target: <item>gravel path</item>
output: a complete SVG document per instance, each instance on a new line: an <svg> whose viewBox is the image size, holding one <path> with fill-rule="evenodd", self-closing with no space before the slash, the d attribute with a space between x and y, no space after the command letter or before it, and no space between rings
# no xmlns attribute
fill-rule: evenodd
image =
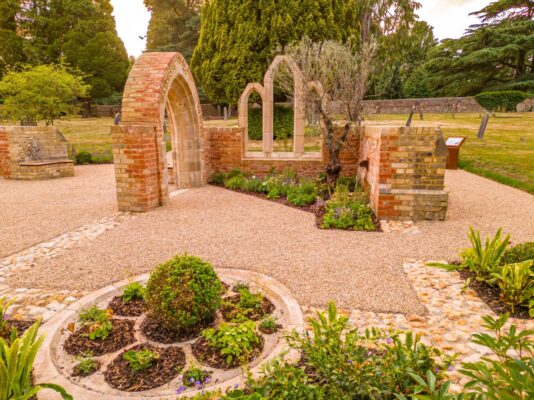
<svg viewBox="0 0 534 400"><path fill-rule="evenodd" d="M75 177L33 182L0 179L0 258L13 254L34 244L42 242L86 224L113 214L117 211L113 166L109 165L91 166L75 167Z"/></svg>
<svg viewBox="0 0 534 400"><path fill-rule="evenodd" d="M147 271L176 254L187 252L207 259L219 267L249 269L270 275L287 285L302 305L323 306L332 299L341 307L385 312L424 313L425 309L419 302L402 268L403 261L411 259L453 259L459 249L468 245L466 234L469 226L476 227L486 234L493 233L500 225L513 235L513 241L534 240L534 196L461 171L449 171L447 175L447 186L451 193L448 219L444 222L423 222L416 225L421 233L369 233L319 230L315 227L313 215L274 203L210 186L188 191L172 198L169 205L152 212L135 216L91 242L50 260L42 260L29 271L20 271L5 282L12 287L92 290L121 279Z"/></svg>

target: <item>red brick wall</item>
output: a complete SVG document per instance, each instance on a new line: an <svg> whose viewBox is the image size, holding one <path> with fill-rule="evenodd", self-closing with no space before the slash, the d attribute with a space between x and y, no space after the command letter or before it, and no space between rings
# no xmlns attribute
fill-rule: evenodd
<svg viewBox="0 0 534 400"><path fill-rule="evenodd" d="M0 127L0 175L7 179L11 178L10 177L10 171L9 162L10 158L9 153L9 146L8 135L6 130Z"/></svg>
<svg viewBox="0 0 534 400"><path fill-rule="evenodd" d="M324 147L322 159L281 159L273 158L269 159L261 158L243 158L243 137L244 133L243 128L233 127L204 127L204 133L209 146L206 152L208 158L206 162L208 169L208 176L216 172L226 172L234 168L238 168L251 174L264 175L273 167L279 170L289 167L293 168L299 175L313 177L325 171L327 157ZM347 176L356 174L358 163L359 142L360 134L356 129L347 143L346 149L342 150L340 156L343 166L342 174Z"/></svg>

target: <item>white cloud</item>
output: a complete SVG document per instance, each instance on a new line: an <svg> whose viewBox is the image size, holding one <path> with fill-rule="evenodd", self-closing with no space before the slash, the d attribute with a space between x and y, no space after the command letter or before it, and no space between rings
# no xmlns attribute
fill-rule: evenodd
<svg viewBox="0 0 534 400"><path fill-rule="evenodd" d="M453 38L459 38L471 24L477 23L478 19L474 16L469 16L469 13L480 10L491 2L491 0L420 0L422 7L418 12L420 19L424 20L434 27L434 34L438 39Z"/></svg>
<svg viewBox="0 0 534 400"><path fill-rule="evenodd" d="M145 49L146 45L146 34L150 18L150 14L143 4L143 0L111 0L114 10L113 16L115 16L118 34L122 39L129 54L135 57L139 56Z"/></svg>

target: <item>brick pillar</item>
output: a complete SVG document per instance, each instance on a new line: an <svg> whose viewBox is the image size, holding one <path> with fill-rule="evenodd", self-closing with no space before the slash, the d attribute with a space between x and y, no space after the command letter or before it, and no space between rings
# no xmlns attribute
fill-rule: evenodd
<svg viewBox="0 0 534 400"><path fill-rule="evenodd" d="M112 126L113 147L118 205L120 211L139 212L146 212L161 205L160 192L160 182L158 162L158 143L155 126L143 126L128 125L124 126Z"/></svg>
<svg viewBox="0 0 534 400"><path fill-rule="evenodd" d="M9 180L11 174L10 171L9 160L10 162L9 149L8 132L2 127L0 127L0 175Z"/></svg>

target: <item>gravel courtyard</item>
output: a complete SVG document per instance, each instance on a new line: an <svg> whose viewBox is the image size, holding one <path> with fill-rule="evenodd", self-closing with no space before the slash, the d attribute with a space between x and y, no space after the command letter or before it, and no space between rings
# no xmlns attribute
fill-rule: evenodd
<svg viewBox="0 0 534 400"><path fill-rule="evenodd" d="M0 258L15 253L32 245L39 243L116 212L117 206L114 182L113 166L107 165L86 167L75 167L75 177L44 181L19 181L0 179Z"/></svg>
<svg viewBox="0 0 534 400"><path fill-rule="evenodd" d="M484 234L492 234L501 226L511 234L514 242L534 240L534 196L461 171L448 171L446 176L450 199L447 222L421 222L405 232L372 233L318 230L315 226L314 216L308 213L245 195L210 186L187 191L173 197L169 205L152 212L126 218L117 226L94 239L86 241L56 257L40 259L31 269L15 272L4 282L12 288L33 288L59 290L91 290L146 271L176 254L186 252L205 258L218 267L248 269L272 276L285 284L303 305L322 306L332 299L341 307L384 312L425 313L403 271L402 262L412 259L454 259L459 249L467 245L467 232L469 225L479 229ZM27 195L17 202L10 182L0 180L2 254L8 254L98 218L115 213L113 166L77 168L77 177L71 182L64 180L35 183L21 192ZM41 204L28 218L27 204ZM3 218L8 218L7 228Z"/></svg>

